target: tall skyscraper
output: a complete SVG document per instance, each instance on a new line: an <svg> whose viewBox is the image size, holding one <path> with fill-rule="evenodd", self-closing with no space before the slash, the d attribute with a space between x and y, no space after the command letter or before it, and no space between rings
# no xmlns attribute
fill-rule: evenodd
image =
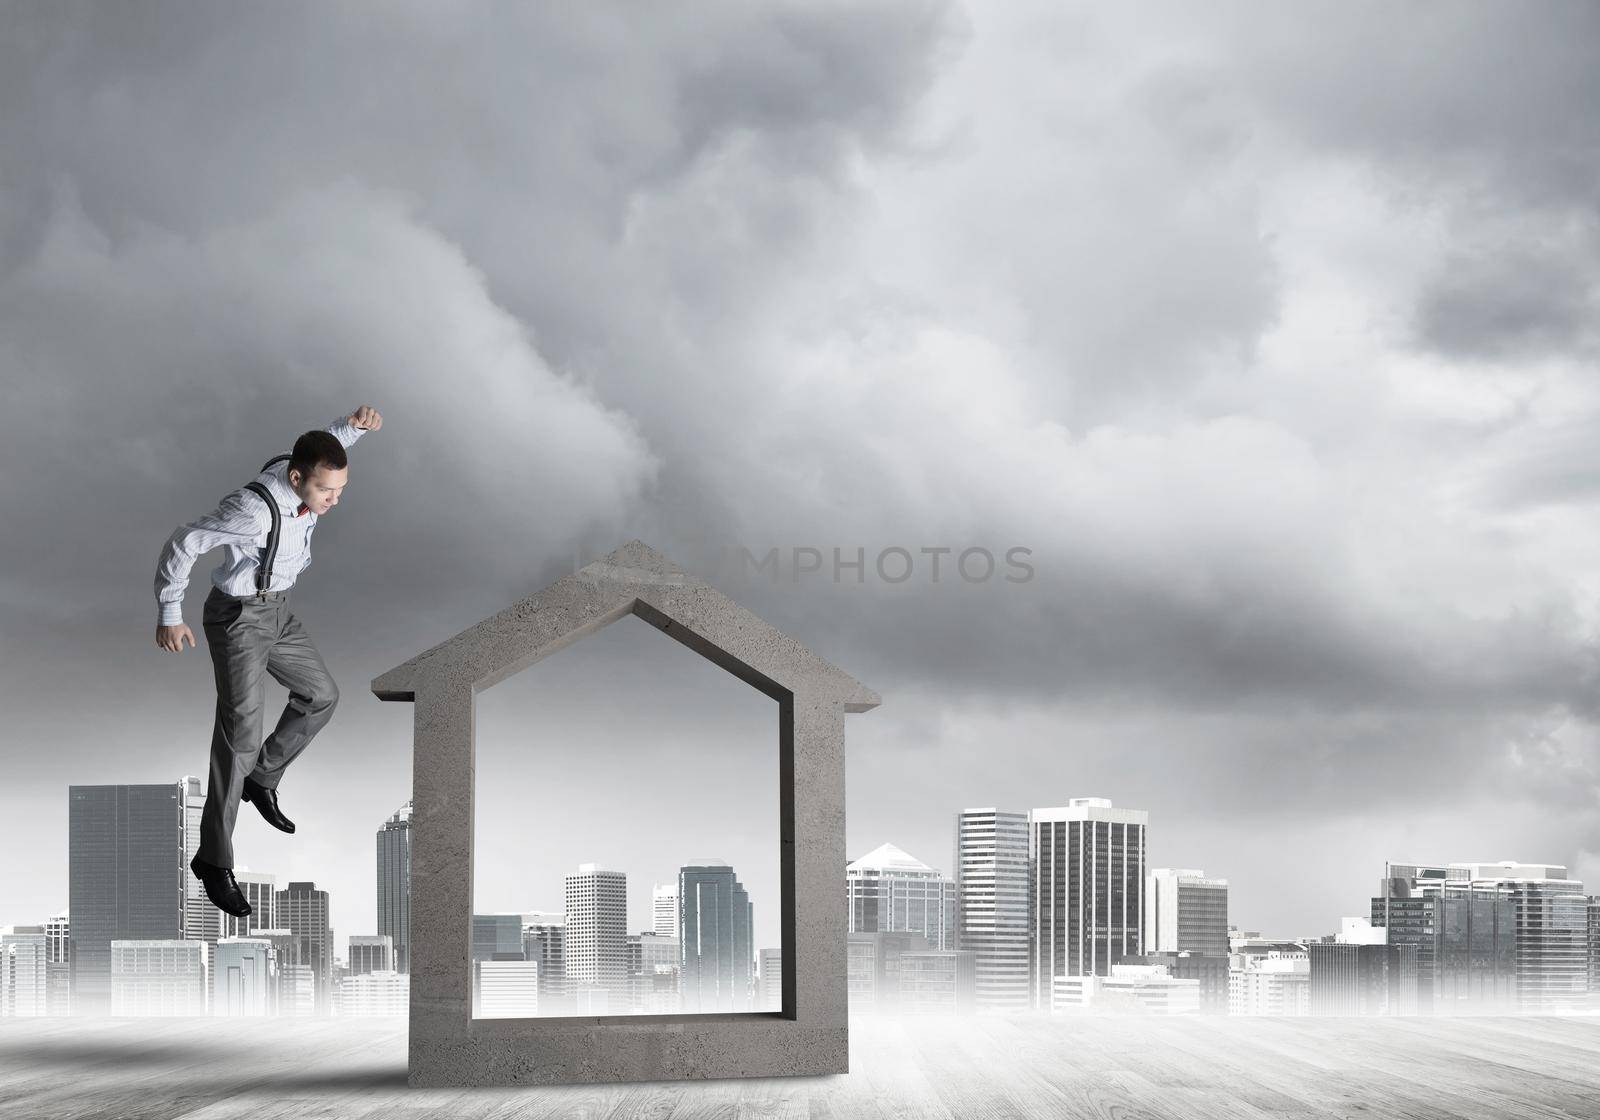
<svg viewBox="0 0 1600 1120"><path fill-rule="evenodd" d="M956 817L955 879L957 896L956 947L976 953L974 1002L979 1011L1025 1011L1030 1005L1029 947L1030 918L1029 865L1029 828L1027 814L976 807L959 812Z"/></svg>
<svg viewBox="0 0 1600 1120"><path fill-rule="evenodd" d="M75 1014L107 1014L111 1012L112 940L183 940L186 921L186 879L192 877L185 860L187 781L137 785L69 785L69 899L73 1009Z"/></svg>
<svg viewBox="0 0 1600 1120"><path fill-rule="evenodd" d="M663 936L677 937L680 921L679 916L677 883L652 885L652 901L653 931Z"/></svg>
<svg viewBox="0 0 1600 1120"><path fill-rule="evenodd" d="M626 874L620 871L605 870L597 863L584 863L575 872L565 876L564 969L569 994L576 998L582 992L597 988L616 994L619 1004L625 999L627 990L628 949L626 926Z"/></svg>
<svg viewBox="0 0 1600 1120"><path fill-rule="evenodd" d="M1107 798L1070 798L1066 806L1035 809L1031 812L1030 849L1033 925L1032 954L1033 1008L1047 1012L1052 1006L1053 981L1059 976L1110 976L1110 967L1138 956L1142 949L1141 922L1146 871L1147 811L1114 807Z"/></svg>
<svg viewBox="0 0 1600 1120"><path fill-rule="evenodd" d="M409 973L409 935L411 830L412 802L408 800L384 824L376 833L376 888L378 933L390 935L394 946L395 969L402 973Z"/></svg>
<svg viewBox="0 0 1600 1120"><path fill-rule="evenodd" d="M955 882L888 842L846 866L846 892L850 932L917 932L923 934L936 950L952 948L955 938L956 891Z"/></svg>
<svg viewBox="0 0 1600 1120"><path fill-rule="evenodd" d="M1203 871L1196 869L1154 868L1147 877L1143 919L1143 952L1188 952L1224 957L1229 953L1228 928L1228 883L1226 879L1206 878Z"/></svg>
<svg viewBox="0 0 1600 1120"><path fill-rule="evenodd" d="M291 931L296 947L296 966L309 969L314 1012L326 1015L331 1009L332 959L332 930L329 924L329 895L327 891L316 889L313 881L291 882L286 889L275 893L274 908L278 926ZM268 930L257 930L255 936L268 937ZM301 998L297 987L296 998Z"/></svg>
<svg viewBox="0 0 1600 1120"><path fill-rule="evenodd" d="M680 978L680 1006L683 1013L750 1011L753 931L753 906L731 867L721 860L707 859L679 868L679 892L681 961Z"/></svg>

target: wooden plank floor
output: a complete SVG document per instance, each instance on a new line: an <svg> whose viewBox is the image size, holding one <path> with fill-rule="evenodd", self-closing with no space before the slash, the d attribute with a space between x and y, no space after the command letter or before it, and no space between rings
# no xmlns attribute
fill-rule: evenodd
<svg viewBox="0 0 1600 1120"><path fill-rule="evenodd" d="M289 1117L484 1120L551 1118L686 1120L693 1118L949 1118L953 1120L1048 1117L1178 1120L1354 1117L1497 1119L1600 1117L1600 1015L1435 1019L1068 1018L852 1019L851 1074L828 1077L471 1090L412 1090L405 1085L405 1020L0 1019L0 1116L22 1120L282 1120Z"/></svg>

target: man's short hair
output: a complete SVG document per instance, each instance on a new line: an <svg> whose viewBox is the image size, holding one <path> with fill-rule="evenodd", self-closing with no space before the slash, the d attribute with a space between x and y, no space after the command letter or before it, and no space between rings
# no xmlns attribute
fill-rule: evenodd
<svg viewBox="0 0 1600 1120"><path fill-rule="evenodd" d="M336 470L347 468L348 462L345 449L336 437L324 430L305 431L295 442L285 471L298 470L303 480L309 479L320 465Z"/></svg>

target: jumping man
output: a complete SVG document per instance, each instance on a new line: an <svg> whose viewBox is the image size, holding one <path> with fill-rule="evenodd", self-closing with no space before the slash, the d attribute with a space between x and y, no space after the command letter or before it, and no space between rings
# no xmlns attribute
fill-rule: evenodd
<svg viewBox="0 0 1600 1120"><path fill-rule="evenodd" d="M331 718L340 694L320 655L287 601L289 590L310 562L309 543L318 518L337 504L349 478L346 451L364 431L380 429L383 420L376 409L366 405L320 429L301 434L286 461L268 465L253 482L228 493L215 510L175 530L161 552L154 584L159 610L155 644L174 653L197 644L182 617L182 599L196 558L218 546L225 547L225 561L211 573L212 588L203 606L203 626L214 667L217 698L206 802L202 813L199 847L190 865L215 907L239 917L252 912L233 875L232 833L240 800L249 800L272 826L292 834L296 826L279 810L276 791L284 771ZM290 690L289 698L273 732L262 742L265 672ZM263 566L276 519L278 545L267 569ZM275 520L266 500L252 486L265 487L279 511Z"/></svg>

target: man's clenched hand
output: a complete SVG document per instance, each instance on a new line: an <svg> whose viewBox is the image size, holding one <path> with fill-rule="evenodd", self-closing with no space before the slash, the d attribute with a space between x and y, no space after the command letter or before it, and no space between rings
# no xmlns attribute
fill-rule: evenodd
<svg viewBox="0 0 1600 1120"><path fill-rule="evenodd" d="M186 624L180 623L176 625L158 625L156 636L157 645L172 652L182 652L182 643L186 638L190 647L195 649L196 643L193 633Z"/></svg>
<svg viewBox="0 0 1600 1120"><path fill-rule="evenodd" d="M381 428L382 420L381 414L374 408L368 405L362 405L348 417L350 423L356 427L365 430L377 430Z"/></svg>

